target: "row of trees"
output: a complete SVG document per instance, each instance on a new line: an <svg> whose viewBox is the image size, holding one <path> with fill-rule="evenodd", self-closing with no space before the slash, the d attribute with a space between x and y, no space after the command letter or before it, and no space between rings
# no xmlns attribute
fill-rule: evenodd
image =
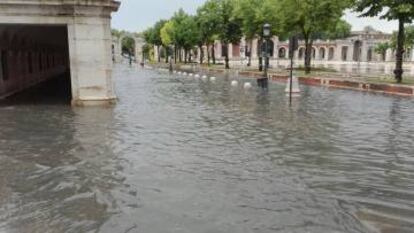
<svg viewBox="0 0 414 233"><path fill-rule="evenodd" d="M399 20L399 28L396 38L396 47L397 61L395 73L398 82L402 81L402 64L406 38L404 25L412 23L414 16L414 6L411 0L207 0L197 11L196 15L189 15L181 9L169 20L161 20L144 32L144 37L147 43L156 46L159 54L160 47L168 48L174 47L175 60L183 61L180 51L184 51L184 62L191 62L191 51L196 47L208 46L207 62L215 61L214 40L221 40L225 47L225 67L229 68L228 44L238 43L244 35L252 49L252 41L257 38L262 44L262 28L265 23L272 24L272 34L284 39L297 34L305 43L304 65L307 73L311 72L312 44L317 39L335 39L345 37L349 35L351 27L348 23L342 20L345 10L352 9L361 13L361 17L379 16L385 20ZM204 54L201 54L199 63L203 63Z"/></svg>

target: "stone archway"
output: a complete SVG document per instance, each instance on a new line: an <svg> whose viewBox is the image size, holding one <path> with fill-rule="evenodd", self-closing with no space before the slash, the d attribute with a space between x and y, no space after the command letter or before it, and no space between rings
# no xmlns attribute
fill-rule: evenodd
<svg viewBox="0 0 414 233"><path fill-rule="evenodd" d="M111 47L111 37L110 32L111 14L119 9L120 2L112 0L93 1L85 0L69 0L65 1L47 0L32 0L28 1L0 1L0 33L7 31L13 34L15 38L21 38L19 42L26 41L23 45L16 40L12 40L2 43L2 62L7 72L7 80L0 82L0 96L7 96L26 89L35 83L44 82L63 74L67 76L69 80L71 101L73 105L97 105L114 103L116 98L113 87L112 76L112 65L110 53ZM33 43L25 43L30 40Z"/></svg>
<svg viewBox="0 0 414 233"><path fill-rule="evenodd" d="M356 61L361 61L362 49L362 41L358 40L354 42L354 43L353 60Z"/></svg>
<svg viewBox="0 0 414 233"><path fill-rule="evenodd" d="M113 37L112 44L113 48L113 54L112 54L114 62L118 63L122 62L122 61L125 57L123 56L122 43L126 38L130 38L134 40L134 48L132 52L133 57L136 62L138 63L142 61L143 60L142 49L143 45L144 47L144 42L143 38L131 33L124 33L119 37Z"/></svg>

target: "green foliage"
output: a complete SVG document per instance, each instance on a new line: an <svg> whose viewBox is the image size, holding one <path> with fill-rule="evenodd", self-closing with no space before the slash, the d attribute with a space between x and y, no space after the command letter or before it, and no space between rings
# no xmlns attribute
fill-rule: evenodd
<svg viewBox="0 0 414 233"><path fill-rule="evenodd" d="M356 11L361 12L361 16L365 17L380 16L380 18L388 20L399 20L399 28L398 33L394 42L396 49L396 67L394 72L397 82L402 82L403 68L403 60L406 42L405 29L404 25L408 23L412 23L414 19L414 7L413 0L356 0L355 7Z"/></svg>
<svg viewBox="0 0 414 233"><path fill-rule="evenodd" d="M220 20L219 11L219 6L218 1L207 1L204 5L199 8L198 7L196 18L197 25L200 31L200 39L202 43L207 44L211 44L213 43L215 38L219 31Z"/></svg>
<svg viewBox="0 0 414 233"><path fill-rule="evenodd" d="M404 45L404 49L407 50L412 49L414 46L414 25L407 25L409 26L405 26L405 34ZM390 47L394 49L394 50L397 49L398 36L398 32L394 32L392 36Z"/></svg>
<svg viewBox="0 0 414 233"><path fill-rule="evenodd" d="M279 36L283 36L283 28L280 24L280 17L283 12L280 6L280 0L236 0L235 3L234 16L241 19L241 24L243 33L247 40L251 40L258 36L261 36L262 32L263 24L268 23L272 25L272 30L273 34L277 34Z"/></svg>
<svg viewBox="0 0 414 233"><path fill-rule="evenodd" d="M161 46L162 44L161 34L161 30L167 21L163 20L160 20L152 27L143 32L144 38L144 39L146 42L146 43L158 46Z"/></svg>
<svg viewBox="0 0 414 233"><path fill-rule="evenodd" d="M387 50L392 47L391 46L390 43L386 42L381 43L377 44L377 45L374 49L375 52L379 54L381 54L382 58L382 60L385 60Z"/></svg>
<svg viewBox="0 0 414 233"><path fill-rule="evenodd" d="M338 20L334 28L328 28L331 30L327 30L324 32L324 37L320 39L329 39L333 40L337 39L341 39L349 37L351 35L351 31L352 27L349 23L343 20Z"/></svg>
<svg viewBox="0 0 414 233"><path fill-rule="evenodd" d="M280 0L280 5L283 10L283 13L280 20L285 29L284 31L290 32L290 34L300 34L305 41L306 46L305 55L305 65L307 73L309 73L311 69L311 59L312 45L314 40L321 36L321 34L331 34L336 31L338 25L342 27L340 22L345 10L350 7L352 2L349 0Z"/></svg>
<svg viewBox="0 0 414 233"><path fill-rule="evenodd" d="M383 19L392 20L400 20L406 23L411 23L414 18L414 5L412 0L356 0L355 7L356 11L362 12L361 16L366 17L379 16Z"/></svg>
<svg viewBox="0 0 414 233"><path fill-rule="evenodd" d="M111 33L113 37L114 36L118 38L120 38L122 34L122 32L116 29L111 29Z"/></svg>
<svg viewBox="0 0 414 233"><path fill-rule="evenodd" d="M226 44L231 43L238 43L242 37L241 24L241 20L239 17L235 17L233 13L235 5L235 0L210 0L218 2L218 14L219 18L218 33L218 37L222 42Z"/></svg>
<svg viewBox="0 0 414 233"><path fill-rule="evenodd" d="M160 32L161 40L163 45L168 46L169 46L174 43L175 27L175 25L173 21L168 21L163 27Z"/></svg>
<svg viewBox="0 0 414 233"><path fill-rule="evenodd" d="M134 54L135 46L135 40L133 38L129 37L124 37L122 41L122 53L127 54Z"/></svg>

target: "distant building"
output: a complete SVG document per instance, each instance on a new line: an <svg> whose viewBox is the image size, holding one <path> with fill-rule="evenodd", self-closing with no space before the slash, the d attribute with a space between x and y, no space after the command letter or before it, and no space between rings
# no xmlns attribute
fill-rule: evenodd
<svg viewBox="0 0 414 233"><path fill-rule="evenodd" d="M390 62L395 60L395 53L391 48L384 54L379 54L374 51L376 47L379 43L390 42L392 35L373 30L366 30L364 31L356 31L352 32L350 37L344 39L332 40L314 40L312 48L312 60L322 62ZM260 54L259 42L258 39L253 40L252 47L251 49L248 43L243 38L239 44L230 44L228 47L229 58L232 60L239 60L247 57L248 53L251 52L253 60L258 58ZM273 37L271 40L270 56L274 59L288 59L289 51L289 41L280 41L278 37ZM216 59L220 60L226 55L225 47L220 41L216 41L215 46L215 51ZM305 42L300 40L298 52L297 50L294 55L295 60L300 60L304 59L305 51ZM414 61L414 55L413 50L405 52L405 61Z"/></svg>

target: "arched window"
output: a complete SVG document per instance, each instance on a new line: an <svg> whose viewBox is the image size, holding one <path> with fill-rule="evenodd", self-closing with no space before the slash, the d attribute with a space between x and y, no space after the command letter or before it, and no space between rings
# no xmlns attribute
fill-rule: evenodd
<svg viewBox="0 0 414 233"><path fill-rule="evenodd" d="M280 58L286 58L286 48L283 47L279 49L278 56Z"/></svg>
<svg viewBox="0 0 414 233"><path fill-rule="evenodd" d="M319 56L321 60L324 60L326 57L326 53L325 48L321 47L323 48L320 48L319 52Z"/></svg>
<svg viewBox="0 0 414 233"><path fill-rule="evenodd" d="M361 56L362 46L362 42L358 40L356 42L355 40L354 47L354 53L353 60L356 61L361 61Z"/></svg>

